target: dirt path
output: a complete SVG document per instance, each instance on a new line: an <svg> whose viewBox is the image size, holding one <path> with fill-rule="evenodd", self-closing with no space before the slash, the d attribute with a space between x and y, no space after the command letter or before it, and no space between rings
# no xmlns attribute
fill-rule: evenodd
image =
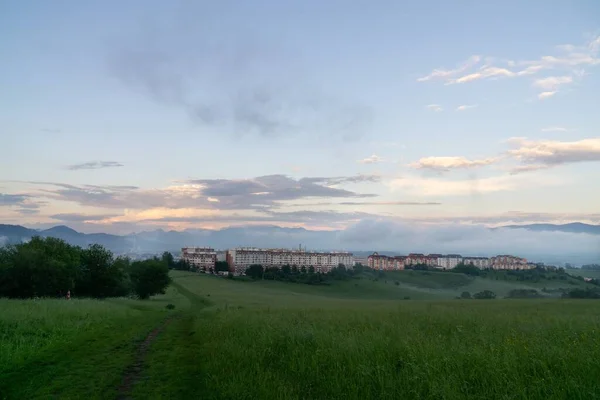
<svg viewBox="0 0 600 400"><path fill-rule="evenodd" d="M167 325L172 322L175 316L170 316L157 327L150 332L144 340L138 347L136 351L135 360L124 372L122 382L118 389L117 400L126 400L131 398L130 395L135 384L139 379L144 367L144 361L149 348L153 342Z"/></svg>

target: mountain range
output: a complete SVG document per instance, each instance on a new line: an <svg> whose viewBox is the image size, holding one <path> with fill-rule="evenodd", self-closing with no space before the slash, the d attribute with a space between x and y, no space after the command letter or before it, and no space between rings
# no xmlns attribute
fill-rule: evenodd
<svg viewBox="0 0 600 400"><path fill-rule="evenodd" d="M358 254L371 250L356 243L347 243L344 238L344 231L317 231L300 228L286 228L275 226L262 226L230 227L219 230L193 229L181 231L167 231L160 229L124 235L117 235L101 233L84 234L63 225L43 230L36 230L17 225L0 225L0 244L13 244L29 240L32 236L56 237L64 240L71 244L86 247L97 242L116 254L138 254L157 253L167 250L177 254L183 246L210 246L216 249L225 249L238 246L294 248L300 246L315 250L352 250ZM538 232L542 231L574 233L584 233L590 235L600 235L600 225L592 225L581 223L571 223L562 225L550 224L510 225L501 228L526 230ZM332 248L326 246L339 246L343 248Z"/></svg>

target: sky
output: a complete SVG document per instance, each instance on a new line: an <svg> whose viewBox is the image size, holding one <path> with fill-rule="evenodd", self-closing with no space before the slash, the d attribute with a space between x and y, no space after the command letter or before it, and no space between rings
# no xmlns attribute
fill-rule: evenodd
<svg viewBox="0 0 600 400"><path fill-rule="evenodd" d="M398 223L494 226L538 222L600 222L600 4L596 1L405 1L176 1L138 0L100 2L23 0L0 2L0 223L42 227L64 224L84 232L126 233L157 228L176 230L264 224L320 230L342 230L372 220Z"/></svg>

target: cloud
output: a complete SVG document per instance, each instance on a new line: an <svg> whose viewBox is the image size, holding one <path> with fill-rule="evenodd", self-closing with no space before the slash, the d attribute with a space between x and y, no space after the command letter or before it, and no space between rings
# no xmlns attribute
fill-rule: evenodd
<svg viewBox="0 0 600 400"><path fill-rule="evenodd" d="M542 132L569 132L569 129L562 127L554 126L550 126L541 129Z"/></svg>
<svg viewBox="0 0 600 400"><path fill-rule="evenodd" d="M540 88L547 91L555 90L561 85L567 84L573 82L573 78L570 76L553 76L549 77L538 79L533 82L533 86Z"/></svg>
<svg viewBox="0 0 600 400"><path fill-rule="evenodd" d="M4 194L0 193L0 206L13 206L20 205L27 201L30 197L29 195L19 194Z"/></svg>
<svg viewBox="0 0 600 400"><path fill-rule="evenodd" d="M473 55L466 60L457 67L453 69L447 70L442 68L433 70L429 75L417 79L418 82L421 82L438 79L447 79L463 72L477 64L481 61L481 57L477 55Z"/></svg>
<svg viewBox="0 0 600 400"><path fill-rule="evenodd" d="M475 108L478 106L476 105L461 105L456 108L456 111L464 111L470 109Z"/></svg>
<svg viewBox="0 0 600 400"><path fill-rule="evenodd" d="M558 54L543 56L538 59L531 60L503 61L487 57L485 64L476 69L482 58L478 56L474 56L457 68L448 70L444 69L436 69L428 75L417 80L421 82L432 80L438 80L443 82L447 85L454 84L463 84L476 81L503 78L513 78L533 76L547 70L560 71L565 75L557 76L552 76L535 80L533 85L544 90L539 98L547 98L556 92L558 86L574 82L574 78L581 78L585 73L582 68L600 65L600 59L599 55L600 49L600 35L593 38L585 44L581 45L564 44L557 47Z"/></svg>
<svg viewBox="0 0 600 400"><path fill-rule="evenodd" d="M107 219L116 217L118 215L112 214L94 215L90 215L74 213L64 213L51 215L50 214L49 218L65 222L78 222L95 221L99 221Z"/></svg>
<svg viewBox="0 0 600 400"><path fill-rule="evenodd" d="M459 196L469 196L507 191L514 191L534 185L541 185L554 183L550 180L542 181L538 178L534 181L525 177L509 175L498 176L483 178L476 178L457 180L453 180L433 178L406 177L394 179L386 183L392 192L402 191L404 193L426 197Z"/></svg>
<svg viewBox="0 0 600 400"><path fill-rule="evenodd" d="M549 98L553 96L558 92L554 91L544 91L546 92L539 93L538 96L539 99L542 100Z"/></svg>
<svg viewBox="0 0 600 400"><path fill-rule="evenodd" d="M449 171L453 169L464 169L484 166L489 165L498 160L496 158L492 158L477 160L470 160L464 157L426 157L418 160L418 161L409 165L413 168L440 171Z"/></svg>
<svg viewBox="0 0 600 400"><path fill-rule="evenodd" d="M553 261L559 259L572 262L573 257L584 255L586 259L594 259L600 256L600 238L595 235L554 232L535 232L517 229L497 229L493 230L481 225L439 224L429 224L401 222L381 218L363 220L349 227L339 234L340 241L350 248L369 249L383 251L434 253L458 253L464 255L492 256L498 254L510 254L532 258L537 261Z"/></svg>
<svg viewBox="0 0 600 400"><path fill-rule="evenodd" d="M439 112L444 110L443 109L440 105L434 104L430 104L425 107L435 112Z"/></svg>
<svg viewBox="0 0 600 400"><path fill-rule="evenodd" d="M379 163L384 162L384 159L374 154L366 158L357 161L360 163L363 164L375 164Z"/></svg>
<svg viewBox="0 0 600 400"><path fill-rule="evenodd" d="M507 153L523 164L521 172L524 170L533 170L543 168L549 168L555 166L571 163L600 161L600 138L594 138L568 142L564 141L538 140L529 140L526 138L510 138L507 143L514 148Z"/></svg>
<svg viewBox="0 0 600 400"><path fill-rule="evenodd" d="M266 137L321 132L348 140L353 140L367 133L373 118L373 109L361 103L323 92L321 83L310 79L304 70L299 51L274 46L272 39L248 35L231 38L226 23L220 24L223 31L207 34L205 26L196 21L192 24L180 22L185 17L177 16L165 30L151 25L147 31L129 38L125 37L113 46L113 53L108 56L109 72L127 87L144 95L151 101L183 111L194 122L200 125L228 129L239 134L253 134ZM209 11L201 10L194 13L207 17ZM214 20L228 21L216 14Z"/></svg>
<svg viewBox="0 0 600 400"><path fill-rule="evenodd" d="M80 164L76 164L67 166L67 170L86 170L97 169L117 167L123 167L123 164L115 161L93 161Z"/></svg>
<svg viewBox="0 0 600 400"><path fill-rule="evenodd" d="M465 83L481 79L500 77L511 77L515 76L515 73L509 70L504 68L490 67L483 67L477 72L473 73L454 79L449 79L446 84L458 84Z"/></svg>
<svg viewBox="0 0 600 400"><path fill-rule="evenodd" d="M382 178L377 175L364 175L329 177L309 177L294 179L284 175L268 175L249 179L194 179L161 189L141 189L135 186L87 185L76 185L48 182L29 182L44 187L38 190L40 196L60 201L73 202L85 206L136 210L158 208L194 208L218 210L260 210L280 206L282 202L310 198L371 198L377 195L360 193L338 187L343 185L361 183L378 183Z"/></svg>

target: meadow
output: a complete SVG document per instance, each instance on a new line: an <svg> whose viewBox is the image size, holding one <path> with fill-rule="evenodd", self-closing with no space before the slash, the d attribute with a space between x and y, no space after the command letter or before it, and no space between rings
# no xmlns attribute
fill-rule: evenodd
<svg viewBox="0 0 600 400"><path fill-rule="evenodd" d="M135 399L456 399L600 399L600 302L595 300L537 299L456 300L461 291L495 290L499 296L513 288L527 285L455 274L404 271L386 279L367 279L333 282L329 287L268 281L247 282L185 272L171 272L174 282L167 294L145 301L122 299L100 301L88 300L1 301L0 398L117 398L124 373L135 358L141 341L151 330L173 316L148 349L140 378L127 395ZM166 304L174 304L175 310L167 310Z"/></svg>

